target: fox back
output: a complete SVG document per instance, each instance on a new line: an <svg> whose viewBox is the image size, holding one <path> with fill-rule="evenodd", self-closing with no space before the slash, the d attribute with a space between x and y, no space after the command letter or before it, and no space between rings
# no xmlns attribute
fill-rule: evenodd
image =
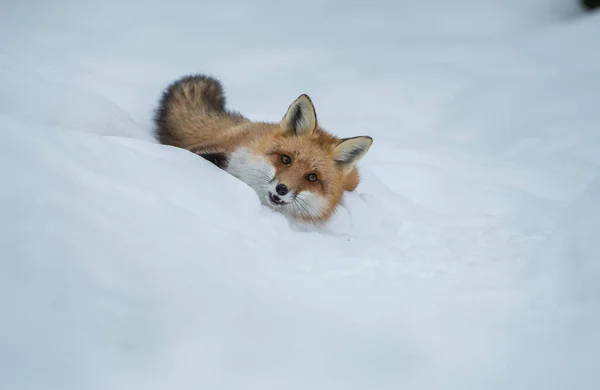
<svg viewBox="0 0 600 390"><path fill-rule="evenodd" d="M372 138L365 136L340 139L326 131L318 124L314 106L308 95L301 95L291 104L280 123L252 122L238 113L227 110L222 86L216 79L201 75L184 77L171 84L164 92L155 116L157 135L160 142L189 150L208 160L252 187L264 205L295 219L317 223L327 221L341 201L344 191L353 191L359 183L359 176L356 164L368 151L372 143Z"/></svg>

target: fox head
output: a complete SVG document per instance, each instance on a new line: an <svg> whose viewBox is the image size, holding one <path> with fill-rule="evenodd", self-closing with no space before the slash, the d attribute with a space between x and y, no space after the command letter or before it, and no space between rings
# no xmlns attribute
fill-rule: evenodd
<svg viewBox="0 0 600 390"><path fill-rule="evenodd" d="M371 137L363 136L340 139L328 133L318 125L315 109L311 100L307 95L300 95L289 107L285 115L279 124L264 124L256 126L273 126L272 131L267 131L249 147L234 152L230 158L228 171L249 184L258 194L263 204L295 219L316 223L325 221L330 217L342 198L344 191L352 191L357 187L359 179L356 164L368 151L373 141Z"/></svg>

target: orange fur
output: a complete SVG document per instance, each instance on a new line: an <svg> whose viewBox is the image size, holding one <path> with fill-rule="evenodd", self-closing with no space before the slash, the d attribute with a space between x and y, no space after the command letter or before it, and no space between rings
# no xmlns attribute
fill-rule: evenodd
<svg viewBox="0 0 600 390"><path fill-rule="evenodd" d="M359 178L358 170L355 166L348 169L341 169L337 167L333 157L333 149L341 140L319 128L310 136L288 136L280 130L278 125L273 129L258 139L250 142L255 142L254 147L250 149L256 154L266 156L270 159L276 170L276 177L290 187L298 191L308 190L321 195L328 200L328 207L315 220L324 221L329 218L339 203L345 190L354 190L358 184ZM289 167L282 163L280 157L283 154L290 156L293 161ZM316 182L310 182L305 178L308 173L316 173L318 178ZM301 218L307 220L310 218Z"/></svg>

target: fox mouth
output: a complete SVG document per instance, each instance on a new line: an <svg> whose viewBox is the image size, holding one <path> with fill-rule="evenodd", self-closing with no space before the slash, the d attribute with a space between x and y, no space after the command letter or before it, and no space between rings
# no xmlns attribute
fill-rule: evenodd
<svg viewBox="0 0 600 390"><path fill-rule="evenodd" d="M269 192L268 197L271 204L275 206L283 206L287 204L287 202L286 202L279 197L279 196Z"/></svg>

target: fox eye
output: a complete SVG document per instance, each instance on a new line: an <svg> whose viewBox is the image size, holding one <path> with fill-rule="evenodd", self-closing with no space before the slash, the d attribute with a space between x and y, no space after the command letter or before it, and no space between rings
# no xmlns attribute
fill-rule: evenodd
<svg viewBox="0 0 600 390"><path fill-rule="evenodd" d="M313 182L317 181L317 174L315 173L310 173L306 175L306 179L311 182Z"/></svg>
<svg viewBox="0 0 600 390"><path fill-rule="evenodd" d="M289 166L290 165L292 160L291 159L289 156L285 155L281 155L281 159L282 163Z"/></svg>

